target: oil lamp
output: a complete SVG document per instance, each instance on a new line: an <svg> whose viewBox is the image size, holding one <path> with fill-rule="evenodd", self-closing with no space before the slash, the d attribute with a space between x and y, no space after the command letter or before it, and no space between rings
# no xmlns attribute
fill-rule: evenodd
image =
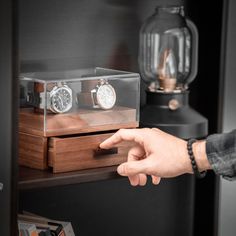
<svg viewBox="0 0 236 236"><path fill-rule="evenodd" d="M195 79L197 73L198 59L198 32L196 27L193 22L188 19L184 16L184 6L171 6L163 7L161 6L156 8L154 14L147 19L142 26L140 31L139 50L139 65L141 76L146 85L146 104L141 108L140 119L140 123L142 127L156 127L182 138L199 137L203 137L207 135L207 120L197 112L190 107L188 103L189 92L188 88L190 83Z"/></svg>

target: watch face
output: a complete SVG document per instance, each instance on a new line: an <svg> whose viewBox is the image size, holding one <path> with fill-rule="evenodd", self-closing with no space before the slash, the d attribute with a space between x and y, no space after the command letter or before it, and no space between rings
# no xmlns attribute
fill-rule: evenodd
<svg viewBox="0 0 236 236"><path fill-rule="evenodd" d="M99 105L102 109L110 109L115 105L116 99L116 94L114 88L109 84L105 84L100 86L99 87L97 91L97 101Z"/></svg>
<svg viewBox="0 0 236 236"><path fill-rule="evenodd" d="M64 113L70 110L72 106L72 90L67 86L63 86L61 87L57 87L57 88L52 90L50 95L51 101L51 110L56 113Z"/></svg>

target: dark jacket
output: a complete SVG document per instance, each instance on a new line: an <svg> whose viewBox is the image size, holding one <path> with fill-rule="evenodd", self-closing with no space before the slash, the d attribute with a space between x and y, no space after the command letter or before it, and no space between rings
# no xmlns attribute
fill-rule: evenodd
<svg viewBox="0 0 236 236"><path fill-rule="evenodd" d="M206 151L208 159L212 167L216 174L222 175L225 179L231 180L236 179L236 129L228 133L209 135L206 141Z"/></svg>

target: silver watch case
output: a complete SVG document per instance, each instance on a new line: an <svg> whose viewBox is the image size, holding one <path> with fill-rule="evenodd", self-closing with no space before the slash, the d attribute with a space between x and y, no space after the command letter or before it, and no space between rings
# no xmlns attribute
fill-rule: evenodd
<svg viewBox="0 0 236 236"><path fill-rule="evenodd" d="M114 106L116 102L116 93L114 87L105 80L101 79L103 80L100 80L97 86L92 90L91 91L91 95L93 106L93 108L98 108L106 110L112 109Z"/></svg>
<svg viewBox="0 0 236 236"><path fill-rule="evenodd" d="M72 92L71 88L64 84L63 85L59 84L59 85L54 86L51 91L47 92L45 98L45 93L40 93L40 108L43 109L44 109L45 105L45 99L47 100L47 104L46 108L54 113L65 113L69 111L72 107ZM60 99L56 99L56 95L57 96ZM61 97L62 94L63 97ZM60 96L58 96L59 95L60 93ZM63 92L64 90L64 94Z"/></svg>

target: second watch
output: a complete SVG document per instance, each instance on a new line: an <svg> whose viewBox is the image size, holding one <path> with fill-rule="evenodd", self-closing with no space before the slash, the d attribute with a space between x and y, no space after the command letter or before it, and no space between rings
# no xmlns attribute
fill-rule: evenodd
<svg viewBox="0 0 236 236"><path fill-rule="evenodd" d="M103 79L101 79L95 88L91 90L91 96L94 108L99 108L107 110L113 108L116 102L116 93L114 87L110 84L109 84L107 80Z"/></svg>

